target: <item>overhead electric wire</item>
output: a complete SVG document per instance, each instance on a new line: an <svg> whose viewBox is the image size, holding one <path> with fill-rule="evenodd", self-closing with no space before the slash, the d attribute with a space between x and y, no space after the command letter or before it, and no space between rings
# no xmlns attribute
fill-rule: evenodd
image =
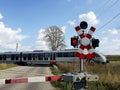
<svg viewBox="0 0 120 90"><path fill-rule="evenodd" d="M110 23L120 15L120 12L117 14L111 19L102 26L100 28L99 27L97 31L103 28Z"/></svg>
<svg viewBox="0 0 120 90"><path fill-rule="evenodd" d="M118 13L111 19L99 28L98 29L96 32L100 30L110 23L120 15L120 12ZM119 0L117 0L112 4L110 5L108 9L112 8L115 4L117 4ZM106 4L108 1L105 3ZM110 0L110 1L111 1L112 0ZM101 15L100 14L100 16L101 16ZM99 16L98 15L98 17L99 17Z"/></svg>
<svg viewBox="0 0 120 90"><path fill-rule="evenodd" d="M99 7L97 11L99 11L98 14L98 18L103 11L103 9L106 5L107 7L107 3L108 5L111 0L107 0L101 7Z"/></svg>
<svg viewBox="0 0 120 90"><path fill-rule="evenodd" d="M117 2L120 0L116 0L113 4L108 7L109 8L113 7L116 3L117 5Z"/></svg>
<svg viewBox="0 0 120 90"><path fill-rule="evenodd" d="M101 14L103 11L103 10L105 7L106 6L112 1L110 0L109 0L105 2L101 7L98 13L97 17L101 16ZM107 10L106 13L110 7L111 8L116 4L118 4L116 3L120 0L117 0L109 6L108 5Z"/></svg>

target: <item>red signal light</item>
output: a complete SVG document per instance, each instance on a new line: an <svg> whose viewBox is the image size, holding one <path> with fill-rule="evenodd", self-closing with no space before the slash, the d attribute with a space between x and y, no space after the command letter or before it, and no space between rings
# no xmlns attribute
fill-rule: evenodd
<svg viewBox="0 0 120 90"><path fill-rule="evenodd" d="M74 45L77 44L77 40L75 39L73 39L72 42Z"/></svg>
<svg viewBox="0 0 120 90"><path fill-rule="evenodd" d="M73 47L78 46L78 37L72 37L71 40L71 44Z"/></svg>

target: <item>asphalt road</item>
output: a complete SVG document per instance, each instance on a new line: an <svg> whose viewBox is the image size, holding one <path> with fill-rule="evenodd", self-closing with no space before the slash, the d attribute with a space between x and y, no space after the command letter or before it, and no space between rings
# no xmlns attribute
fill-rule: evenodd
<svg viewBox="0 0 120 90"><path fill-rule="evenodd" d="M41 76L48 75L52 75L50 70L49 67L37 66L18 66L16 67L4 70L0 70L0 78L13 78L28 77ZM38 83L24 83L14 84L10 84L0 85L0 90L54 90L54 89L49 82L43 82L45 83L39 82L41 83L36 82Z"/></svg>

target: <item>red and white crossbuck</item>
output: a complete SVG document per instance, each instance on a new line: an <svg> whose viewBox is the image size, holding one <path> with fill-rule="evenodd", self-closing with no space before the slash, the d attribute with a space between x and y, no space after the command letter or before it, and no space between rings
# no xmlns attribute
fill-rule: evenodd
<svg viewBox="0 0 120 90"><path fill-rule="evenodd" d="M80 38L80 43L77 53L76 51L76 56L80 58L81 59L82 59L86 58L90 60L90 59L95 58L96 55L92 46L92 36L94 32L94 31L97 29L92 26L88 32L89 33L84 33L84 28L83 30L80 26L76 26L75 29L78 34ZM87 53L84 52L86 48L87 52Z"/></svg>

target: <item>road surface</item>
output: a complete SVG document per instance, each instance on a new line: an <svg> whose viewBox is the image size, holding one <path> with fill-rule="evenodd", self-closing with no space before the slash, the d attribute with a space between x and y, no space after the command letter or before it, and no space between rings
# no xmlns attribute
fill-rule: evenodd
<svg viewBox="0 0 120 90"><path fill-rule="evenodd" d="M37 66L16 66L18 67L14 67L9 69L4 70L0 70L0 78L13 78L28 77L41 76L48 75L52 75L50 70L49 67ZM24 83L14 84L10 84L0 85L0 90L54 90L54 89L49 82L43 82L45 83L41 82L40 83L36 82L38 83Z"/></svg>

